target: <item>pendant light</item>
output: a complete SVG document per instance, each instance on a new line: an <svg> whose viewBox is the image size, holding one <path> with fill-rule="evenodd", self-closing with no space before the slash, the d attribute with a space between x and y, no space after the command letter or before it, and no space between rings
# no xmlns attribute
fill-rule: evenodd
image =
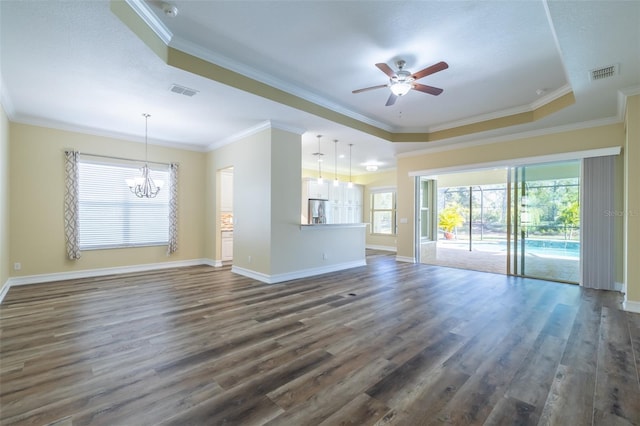
<svg viewBox="0 0 640 426"><path fill-rule="evenodd" d="M321 166L322 162L322 158L323 154L321 152L320 140L322 136L323 135L317 135L318 141L318 151L312 155L316 155L318 159L318 179L317 181L318 185L323 185L322 170Z"/></svg>
<svg viewBox="0 0 640 426"><path fill-rule="evenodd" d="M334 172L334 176L335 176L333 185L334 187L338 187L339 186L339 182L337 172L337 161L338 157L337 152L337 147L338 141L336 138L334 141L334 166L335 164Z"/></svg>
<svg viewBox="0 0 640 426"><path fill-rule="evenodd" d="M148 119L151 114L144 113L142 114L145 118L145 161L144 166L140 169L141 173L141 176L131 179L126 179L126 182L132 193L136 195L139 198L155 198L162 187L164 182L159 180L155 184L149 173L150 171L148 164Z"/></svg>
<svg viewBox="0 0 640 426"><path fill-rule="evenodd" d="M349 144L349 179L348 188L353 188L352 175L352 148L353 144Z"/></svg>

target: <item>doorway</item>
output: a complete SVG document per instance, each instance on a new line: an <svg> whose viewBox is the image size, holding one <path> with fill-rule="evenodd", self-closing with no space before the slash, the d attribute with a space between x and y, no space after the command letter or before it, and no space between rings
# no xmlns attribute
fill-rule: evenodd
<svg viewBox="0 0 640 426"><path fill-rule="evenodd" d="M580 181L581 165L580 160L556 163L521 166L511 168L509 172L509 182L512 212L510 216L509 251L508 274L578 284L580 279Z"/></svg>
<svg viewBox="0 0 640 426"><path fill-rule="evenodd" d="M219 221L220 231L220 260L223 262L231 262L233 258L234 224L233 209L234 200L233 193L234 171L233 167L230 167L219 170L218 174L220 183L219 211L220 223Z"/></svg>
<svg viewBox="0 0 640 426"><path fill-rule="evenodd" d="M438 176L427 180L431 182L432 198L420 197L421 210L430 212L429 221L434 224L429 242L424 242L424 230L421 230L420 262L429 264L488 272L505 274L507 261L507 200L506 171L505 167L488 170L463 172ZM421 217L421 227L427 222ZM421 177L421 182L428 179ZM430 208L425 210L425 203Z"/></svg>
<svg viewBox="0 0 640 426"><path fill-rule="evenodd" d="M416 248L421 263L543 279L578 284L580 276L580 160L557 163L550 163L471 171L428 177L416 178L418 207L416 211Z"/></svg>

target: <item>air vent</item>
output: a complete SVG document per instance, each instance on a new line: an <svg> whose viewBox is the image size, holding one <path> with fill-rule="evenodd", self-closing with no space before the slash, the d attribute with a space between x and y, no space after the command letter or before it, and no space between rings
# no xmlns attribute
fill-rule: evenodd
<svg viewBox="0 0 640 426"><path fill-rule="evenodd" d="M618 64L613 64L615 65L611 65L592 70L589 72L590 80L594 81L603 79L611 77L618 74Z"/></svg>
<svg viewBox="0 0 640 426"><path fill-rule="evenodd" d="M170 87L170 91L174 92L175 93L184 95L190 97L194 96L194 95L199 92L197 90L174 84Z"/></svg>

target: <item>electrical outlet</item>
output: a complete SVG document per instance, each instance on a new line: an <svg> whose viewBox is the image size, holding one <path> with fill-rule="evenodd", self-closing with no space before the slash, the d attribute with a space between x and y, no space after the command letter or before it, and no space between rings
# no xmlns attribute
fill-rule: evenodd
<svg viewBox="0 0 640 426"><path fill-rule="evenodd" d="M248 263L250 264L252 261L252 256L248 256Z"/></svg>
<svg viewBox="0 0 640 426"><path fill-rule="evenodd" d="M327 260L328 258L327 254L325 253L323 253L322 256L323 256L323 260Z"/></svg>
<svg viewBox="0 0 640 426"><path fill-rule="evenodd" d="M21 270L21 264L20 262L16 262L15 264L14 262L14 270L18 271Z"/></svg>

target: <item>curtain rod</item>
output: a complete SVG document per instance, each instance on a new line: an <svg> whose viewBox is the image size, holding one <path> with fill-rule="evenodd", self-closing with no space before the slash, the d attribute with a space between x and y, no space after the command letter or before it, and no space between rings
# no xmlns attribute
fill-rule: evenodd
<svg viewBox="0 0 640 426"><path fill-rule="evenodd" d="M85 153L78 151L79 155L88 156L92 157L103 158L119 160L133 162L139 162L143 163L145 162L160 165L164 165L169 166L176 163L169 163L154 161L150 161L140 160L128 158L113 156L95 154ZM65 149L65 152L70 151L70 149Z"/></svg>

